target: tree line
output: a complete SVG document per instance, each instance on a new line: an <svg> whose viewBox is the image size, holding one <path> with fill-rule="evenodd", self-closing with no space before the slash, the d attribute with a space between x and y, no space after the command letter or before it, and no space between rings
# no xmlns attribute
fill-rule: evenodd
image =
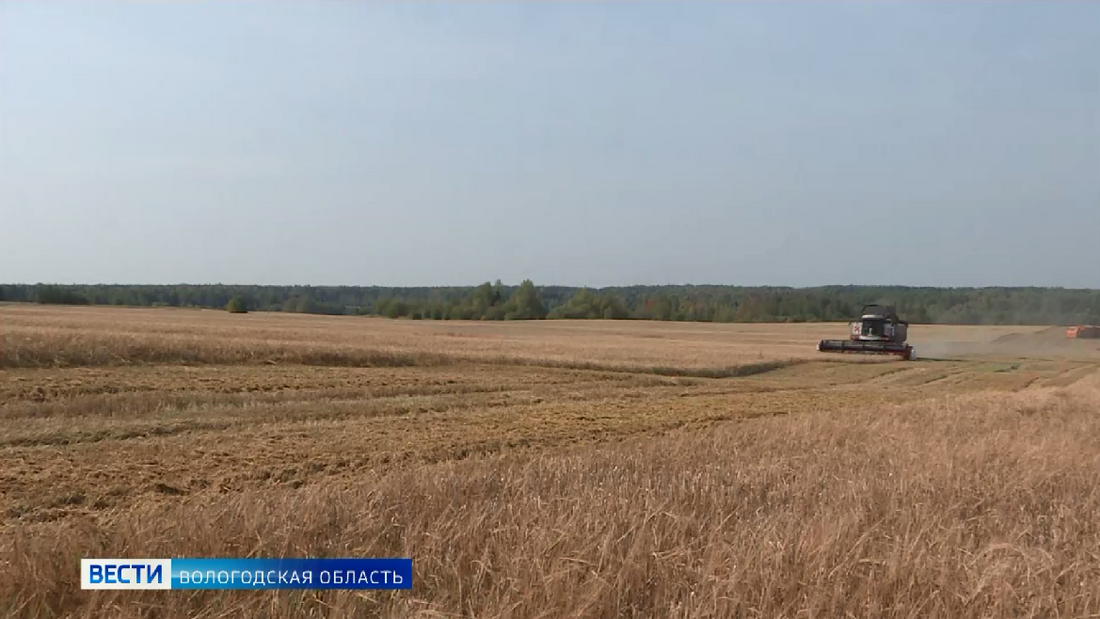
<svg viewBox="0 0 1100 619"><path fill-rule="evenodd" d="M1100 324L1100 290L1026 287L952 288L885 286L829 286L805 288L704 285L633 286L596 289L558 286L538 287L528 279L514 287L497 281L476 286L442 287L195 285L98 285L0 284L0 301L100 305L226 308L233 301L232 311L258 310L343 315L353 314L434 320L626 319L716 322L784 322L849 321L866 303L895 304L901 317L913 323L948 324Z"/></svg>

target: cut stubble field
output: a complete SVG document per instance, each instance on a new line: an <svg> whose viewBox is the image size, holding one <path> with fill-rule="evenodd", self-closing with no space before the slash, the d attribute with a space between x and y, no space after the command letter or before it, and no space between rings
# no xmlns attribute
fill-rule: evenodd
<svg viewBox="0 0 1100 619"><path fill-rule="evenodd" d="M940 358L911 362L816 353L816 340L846 336L842 324L680 324L618 321L440 322L187 310L0 305L0 508L0 615L25 617L420 616L518 617L1084 616L1100 610L1100 342L1068 342L1057 330L1029 327L912 326L911 341ZM92 556L411 556L415 588L405 592L80 592L78 559Z"/></svg>

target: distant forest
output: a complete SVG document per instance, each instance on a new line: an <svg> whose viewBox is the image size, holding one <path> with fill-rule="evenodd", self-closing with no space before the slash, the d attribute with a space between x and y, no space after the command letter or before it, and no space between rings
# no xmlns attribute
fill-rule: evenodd
<svg viewBox="0 0 1100 619"><path fill-rule="evenodd" d="M1100 323L1100 290L1051 288L959 288L856 286L830 286L810 288L717 286L633 286L596 289L556 286L537 287L528 279L517 287L488 282L475 287L411 287L202 285L0 285L0 301L77 304L192 307L346 315L375 315L397 318L448 320L580 319L592 318L717 322L790 322L847 321L867 303L895 304L902 318L914 323L953 324L1063 324Z"/></svg>

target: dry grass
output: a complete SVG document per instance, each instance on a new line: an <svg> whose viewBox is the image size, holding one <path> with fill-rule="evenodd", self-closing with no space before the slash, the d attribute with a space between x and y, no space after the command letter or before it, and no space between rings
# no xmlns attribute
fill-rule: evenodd
<svg viewBox="0 0 1100 619"><path fill-rule="evenodd" d="M517 617L800 617L863 616L952 617L1089 616L1100 612L1100 366L1093 357L1045 360L988 357L953 361L847 363L812 353L815 339L843 335L843 325L661 325L629 323L451 324L298 316L233 316L215 312L2 306L0 310L0 448L5 466L0 471L0 615L24 617L422 616ZM416 583L408 592L81 592L77 561L84 556L183 556L412 556ZM918 337L983 342L1022 330L914 327ZM408 356L412 363L363 362L380 353ZM757 369L750 375L731 377L744 364ZM764 349L772 335L781 341L778 351ZM311 366L309 354L333 355ZM108 353L85 352L98 341Z"/></svg>

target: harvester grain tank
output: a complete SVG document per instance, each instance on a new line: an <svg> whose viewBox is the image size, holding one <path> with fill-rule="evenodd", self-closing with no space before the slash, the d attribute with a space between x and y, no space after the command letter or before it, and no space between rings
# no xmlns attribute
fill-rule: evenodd
<svg viewBox="0 0 1100 619"><path fill-rule="evenodd" d="M866 305L861 312L860 319L849 322L849 340L822 340L818 345L818 350L822 352L875 354L887 354L900 356L905 359L914 360L916 356L914 348L906 343L908 323L899 319L894 306L876 305Z"/></svg>

